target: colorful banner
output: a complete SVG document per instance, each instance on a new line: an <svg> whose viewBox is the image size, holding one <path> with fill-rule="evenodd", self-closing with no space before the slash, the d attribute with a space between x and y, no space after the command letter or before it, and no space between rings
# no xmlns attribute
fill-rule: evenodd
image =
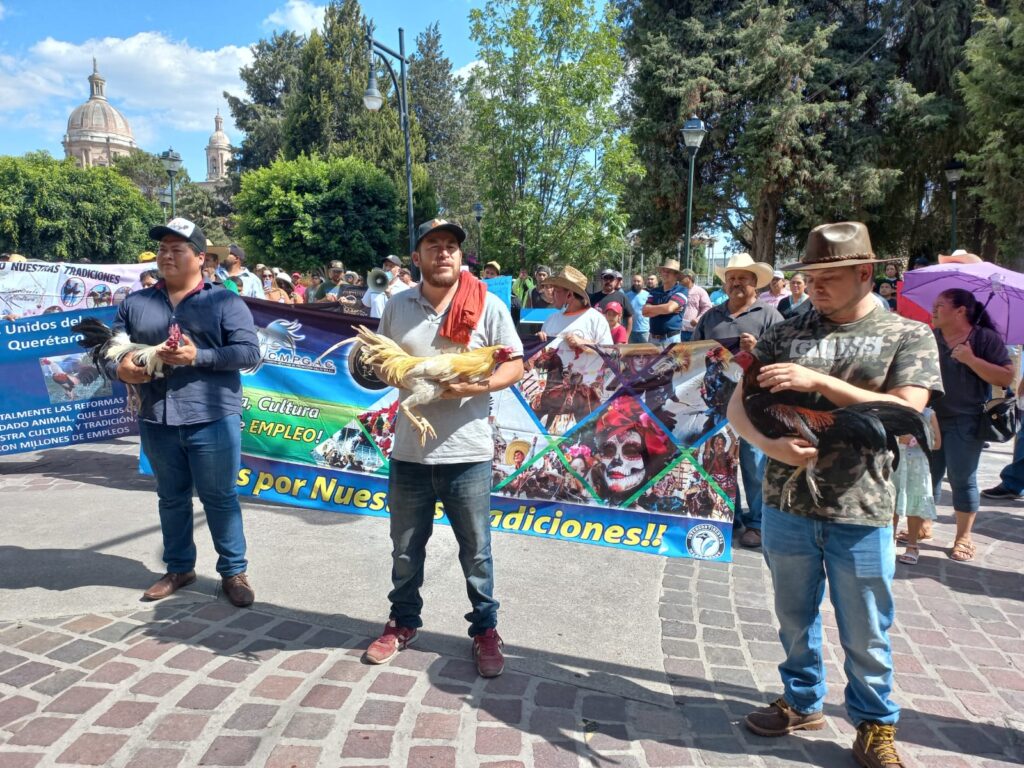
<svg viewBox="0 0 1024 768"><path fill-rule="evenodd" d="M82 337L69 330L84 316L93 316L108 324L112 323L117 309L108 307L0 322L0 362L5 392L0 404L0 455L24 452L109 439L138 432L137 420L127 410L127 394L125 385L105 379L76 341Z"/></svg>
<svg viewBox="0 0 1024 768"><path fill-rule="evenodd" d="M729 560L739 443L723 421L730 385L722 375L729 353L713 342L677 345L664 353L652 345L630 345L574 351L556 341L527 344L527 374L517 387L492 395L491 423L494 434L492 524L495 529L680 557ZM397 391L382 384L359 358L353 323L370 322L316 307L286 307L249 300L258 329L263 359L253 370L243 372L244 399L241 492L277 503L360 514L385 515L389 455L397 411Z"/></svg>
<svg viewBox="0 0 1024 768"><path fill-rule="evenodd" d="M117 306L131 291L140 289L139 277L143 271L155 268L155 264L122 264L100 265L57 262L28 261L24 262L0 262L0 318L12 319L94 308Z"/></svg>

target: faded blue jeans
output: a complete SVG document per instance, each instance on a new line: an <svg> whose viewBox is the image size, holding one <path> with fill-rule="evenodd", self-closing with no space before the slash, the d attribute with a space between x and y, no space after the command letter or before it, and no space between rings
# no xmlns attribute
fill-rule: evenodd
<svg viewBox="0 0 1024 768"><path fill-rule="evenodd" d="M196 549L193 533L193 487L202 502L218 559L216 569L224 579L247 570L246 544L236 486L240 463L240 415L231 415L211 422L182 426L168 426L140 420L141 443L155 474L164 551L163 556L168 572L183 573L193 570L196 562Z"/></svg>
<svg viewBox="0 0 1024 768"><path fill-rule="evenodd" d="M738 483L735 501L734 525L739 523L745 528L760 530L762 526L762 484L766 469L767 457L762 451L740 437L739 450L739 461L743 492L746 502L746 508L742 505Z"/></svg>
<svg viewBox="0 0 1024 768"><path fill-rule="evenodd" d="M1000 479L1002 484L1014 493L1021 494L1024 490L1024 423L1015 438L1012 462L1004 467L1000 473Z"/></svg>
<svg viewBox="0 0 1024 768"><path fill-rule="evenodd" d="M893 686L893 664L888 631L894 620L892 585L895 569L895 547L892 528L838 523L798 516L764 506L763 553L772 576L780 639L787 658L779 665L786 703L803 714L821 711L827 688L822 653L822 624L820 610L827 578L845 659L844 669L848 682L844 693L847 713L856 726L867 720L893 725L899 718L899 707L889 699Z"/></svg>
<svg viewBox="0 0 1024 768"><path fill-rule="evenodd" d="M497 625L498 601L493 598L493 561L491 551L490 513L491 461L429 465L392 460L390 464L389 493L390 528L393 547L392 589L388 597L391 604L391 617L399 626L418 628L422 626L421 614L423 601L419 590L423 583L427 542L432 534L436 501L442 503L458 544L460 561L472 610L465 618L470 622L469 635L475 636Z"/></svg>

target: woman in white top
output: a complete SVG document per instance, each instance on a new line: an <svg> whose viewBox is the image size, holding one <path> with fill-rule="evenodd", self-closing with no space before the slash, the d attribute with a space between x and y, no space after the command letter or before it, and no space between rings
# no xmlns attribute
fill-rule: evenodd
<svg viewBox="0 0 1024 768"><path fill-rule="evenodd" d="M589 306L586 277L572 266L566 266L559 273L544 280L541 284L552 286L552 305L560 310L548 317L537 336L544 342L560 336L570 348L575 350L583 344L591 343L609 345L613 343L608 323L602 314Z"/></svg>

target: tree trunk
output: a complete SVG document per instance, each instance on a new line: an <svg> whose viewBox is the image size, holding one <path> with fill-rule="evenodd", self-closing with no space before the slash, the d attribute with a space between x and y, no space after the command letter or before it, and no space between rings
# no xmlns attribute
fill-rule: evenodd
<svg viewBox="0 0 1024 768"><path fill-rule="evenodd" d="M774 265L780 197L778 193L762 190L752 221L751 250L751 255L754 260Z"/></svg>

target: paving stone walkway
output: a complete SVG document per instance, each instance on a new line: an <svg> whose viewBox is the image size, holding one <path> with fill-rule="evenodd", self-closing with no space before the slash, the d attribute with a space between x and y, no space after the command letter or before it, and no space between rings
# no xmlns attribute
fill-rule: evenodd
<svg viewBox="0 0 1024 768"><path fill-rule="evenodd" d="M662 705L516 670L514 657L502 678L480 680L468 656L442 655L412 647L385 668L365 665L360 656L371 638L267 605L239 611L224 600L179 596L135 610L0 621L0 768L76 765L152 768L200 766L466 768L656 768L672 766L853 766L849 751L854 732L842 708L842 655L831 610L825 609L828 677L827 729L811 734L769 740L747 733L741 716L779 694L777 664L781 656L774 623L772 588L759 551L739 551L731 566L672 560L665 563L661 606L664 671L673 693ZM943 554L952 537L952 510L942 506L934 544L925 546L918 566L898 566L896 628L897 700L904 708L897 736L908 767L990 768L1024 764L1024 502L985 503L976 531L978 558L971 564L954 563ZM1001 446L983 459L982 488L990 484L1009 451ZM1 482L50 488L53 481L4 475ZM525 644L542 645L542 638L516 638Z"/></svg>

